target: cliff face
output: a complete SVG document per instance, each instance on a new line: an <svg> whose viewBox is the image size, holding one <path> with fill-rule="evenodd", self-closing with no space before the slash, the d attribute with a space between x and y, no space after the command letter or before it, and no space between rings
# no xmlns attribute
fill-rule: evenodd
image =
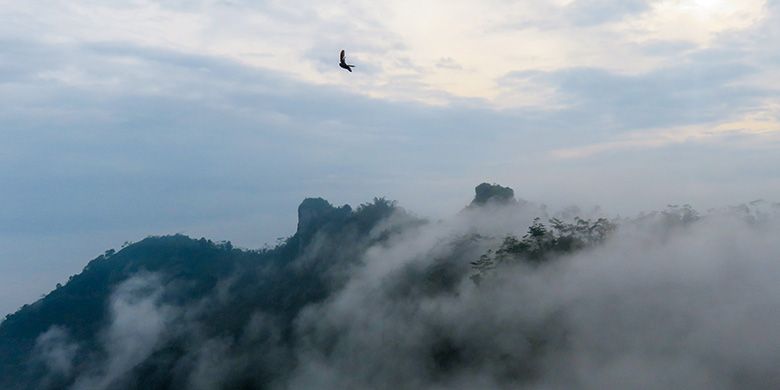
<svg viewBox="0 0 780 390"><path fill-rule="evenodd" d="M501 186L497 184L482 183L475 187L475 196L470 205L471 206L481 206L490 203L502 204L515 203L514 192L512 188Z"/></svg>
<svg viewBox="0 0 780 390"><path fill-rule="evenodd" d="M346 221L352 212L352 208L348 204L338 208L333 206L327 201L321 198L307 198L298 206L298 221L296 234L303 235L309 235L329 223L337 223Z"/></svg>

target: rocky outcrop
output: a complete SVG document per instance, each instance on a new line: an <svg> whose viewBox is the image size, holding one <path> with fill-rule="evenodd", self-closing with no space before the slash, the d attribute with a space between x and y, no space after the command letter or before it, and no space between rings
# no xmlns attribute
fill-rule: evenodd
<svg viewBox="0 0 780 390"><path fill-rule="evenodd" d="M496 184L482 183L475 187L475 196L470 205L470 207L475 207L485 205L489 203L505 204L510 203L516 203L513 189L509 187L504 187L500 185Z"/></svg>

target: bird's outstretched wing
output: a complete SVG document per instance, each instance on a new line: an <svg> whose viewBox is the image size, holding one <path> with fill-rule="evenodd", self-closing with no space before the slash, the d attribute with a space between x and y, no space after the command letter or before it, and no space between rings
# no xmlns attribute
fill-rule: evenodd
<svg viewBox="0 0 780 390"><path fill-rule="evenodd" d="M340 62L345 62L345 50L341 50L340 55Z"/></svg>

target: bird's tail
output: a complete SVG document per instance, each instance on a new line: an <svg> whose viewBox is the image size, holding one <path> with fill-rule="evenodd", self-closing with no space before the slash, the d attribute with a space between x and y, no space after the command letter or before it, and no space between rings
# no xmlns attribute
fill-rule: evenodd
<svg viewBox="0 0 780 390"><path fill-rule="evenodd" d="M356 65L353 65L347 64L348 67L353 68L351 67L356 67Z"/></svg>

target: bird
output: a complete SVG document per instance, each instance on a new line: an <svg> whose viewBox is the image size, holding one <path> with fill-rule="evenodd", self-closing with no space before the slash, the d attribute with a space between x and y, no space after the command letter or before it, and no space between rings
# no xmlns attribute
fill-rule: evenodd
<svg viewBox="0 0 780 390"><path fill-rule="evenodd" d="M345 50L341 50L340 55L340 61L339 66L344 69L349 70L347 71L352 72L352 67L355 67L355 65L351 65L346 63L345 54Z"/></svg>

